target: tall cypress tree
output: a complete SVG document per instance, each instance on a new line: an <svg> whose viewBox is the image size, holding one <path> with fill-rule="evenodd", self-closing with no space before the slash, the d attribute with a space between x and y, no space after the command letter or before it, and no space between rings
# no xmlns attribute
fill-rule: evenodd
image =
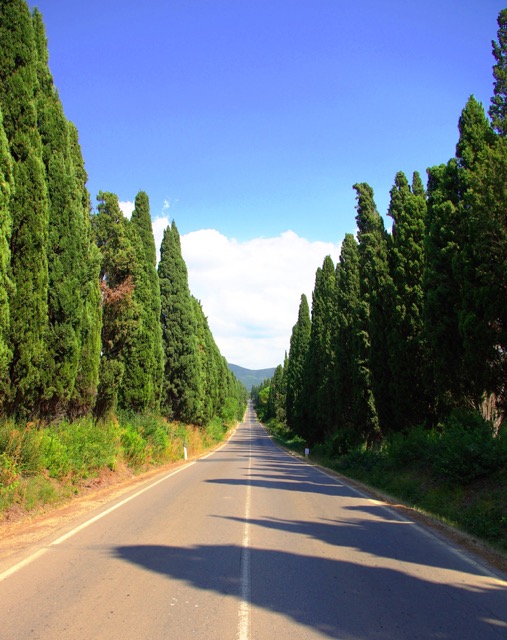
<svg viewBox="0 0 507 640"><path fill-rule="evenodd" d="M13 413L30 416L39 414L41 397L47 392L45 374L48 363L47 334L48 326L48 265L47 256L49 208L40 134L37 125L36 95L38 90L37 69L37 52L31 15L24 0L12 0L1 4L0 38L0 106L4 115L4 127L13 161L14 191L10 201L10 209L12 220L11 249L11 266L15 290L10 300L10 335L13 355L10 368L11 388L10 407Z"/></svg>
<svg viewBox="0 0 507 640"><path fill-rule="evenodd" d="M218 413L221 399L221 361L219 352L211 332L205 315L200 302L195 297L191 296L192 305L195 321L195 335L197 346L197 352L199 368L199 376L194 380L199 399L199 424L206 424Z"/></svg>
<svg viewBox="0 0 507 640"><path fill-rule="evenodd" d="M120 210L117 195L102 191L98 196L98 213L92 218L96 242L101 254L100 278L103 312L101 356L97 397L95 408L96 415L101 419L116 410L125 369L124 350L139 322L140 314L139 305L134 298L134 276L138 259L126 219Z"/></svg>
<svg viewBox="0 0 507 640"><path fill-rule="evenodd" d="M200 422L202 413L200 402L199 380L200 376L196 323L191 295L189 290L187 269L181 253L180 237L174 220L165 230L161 246L161 253L158 272L160 282L162 335L165 355L165 367L161 406L163 412L167 417L185 422Z"/></svg>
<svg viewBox="0 0 507 640"><path fill-rule="evenodd" d="M456 157L451 159L448 163L428 170L428 208L425 245L426 255L424 312L426 332L432 352L432 359L440 414L445 415L455 406L480 405L481 385L476 378L480 370L468 364L465 345L466 335L471 333L470 311L474 304L471 300L475 295L477 268L471 225L475 191L472 186L477 171L481 164L481 159L493 142L493 134L485 116L483 108L472 96L467 102L459 121L460 136L456 149Z"/></svg>
<svg viewBox="0 0 507 640"><path fill-rule="evenodd" d="M9 308L9 299L12 295L12 281L9 274L10 270L10 243L12 222L9 207L9 203L13 188L12 163L7 140L3 126L3 117L0 109L0 412L3 412L4 404L9 392L9 366L12 355L9 343L10 313Z"/></svg>
<svg viewBox="0 0 507 640"><path fill-rule="evenodd" d="M91 209L90 197L86 185L88 177L85 168L76 128L70 121L68 127L70 147L70 151L82 217L80 249L83 257L80 261L80 288L82 303L79 334L80 352L79 365L69 411L70 416L84 415L90 412L94 407L98 388L101 353L102 314L101 293L99 278L101 266L101 254L95 242L90 213Z"/></svg>
<svg viewBox="0 0 507 640"><path fill-rule="evenodd" d="M49 279L48 300L49 325L48 330L48 360L45 372L47 377L42 412L47 418L83 412L90 409L89 399L79 410L75 400L80 394L76 389L76 383L82 363L83 331L84 312L89 294L95 298L89 277L93 277L96 293L98 285L98 273L96 267L90 275L90 263L93 259L93 252L90 240L90 223L88 210L83 207L83 185L79 179L79 171L74 166L73 131L64 114L63 107L56 91L48 65L47 41L41 14L35 9L33 16L33 21L37 55L38 90L36 96L38 126L43 146L43 156L49 201L48 268Z"/></svg>
<svg viewBox="0 0 507 640"><path fill-rule="evenodd" d="M464 359L467 373L470 379L475 404L481 408L483 416L498 423L507 412L507 195L507 138L501 136L494 145L485 151L477 168L470 180L471 198L470 232L471 246L465 251L470 258L463 282L463 303L460 315L460 329L464 343Z"/></svg>
<svg viewBox="0 0 507 640"><path fill-rule="evenodd" d="M123 361L125 365L125 371L120 389L120 406L138 412L159 410L162 379L162 364L160 314L160 293L156 265L155 244L152 231L148 197L146 193L141 192L136 196L135 208L130 221L126 221L130 236L130 240L136 255L136 260L132 267L132 274L134 289L133 299L139 311L138 321L132 326L123 351Z"/></svg>
<svg viewBox="0 0 507 640"><path fill-rule="evenodd" d="M335 388L337 423L337 429L343 433L343 437L353 441L355 434L362 434L364 430L362 421L364 417L364 408L360 408L364 392L357 386L360 376L359 365L360 355L359 351L360 287L359 254L357 242L352 234L346 234L342 244L339 261L336 268L337 315L336 328L336 343L335 347L336 359Z"/></svg>
<svg viewBox="0 0 507 640"><path fill-rule="evenodd" d="M494 86L494 96L492 97L489 112L492 122L493 128L502 136L507 135L507 9L502 9L498 16L498 42L492 41L493 55L496 62L493 68L493 73L495 81Z"/></svg>
<svg viewBox="0 0 507 640"><path fill-rule="evenodd" d="M149 284L146 300L144 302L145 330L150 341L145 366L148 370L152 381L153 396L149 404L155 408L160 406L164 368L164 357L162 339L162 331L160 321L161 306L159 278L157 271L157 262L156 249L151 219L148 195L144 192L138 192L135 201L135 208L130 221L136 228L143 245L143 264Z"/></svg>
<svg viewBox="0 0 507 640"><path fill-rule="evenodd" d="M324 437L334 430L336 423L334 400L334 385L333 380L335 365L335 339L334 335L336 322L336 294L335 267L330 256L325 257L322 268L317 269L315 284L312 299L311 330L305 374L305 399L308 409L308 422L304 426L305 435L311 441L322 441Z"/></svg>
<svg viewBox="0 0 507 640"><path fill-rule="evenodd" d="M307 419L303 397L305 363L307 358L311 329L310 311L306 295L302 293L298 314L298 319L292 330L287 368L286 417L288 426L297 433L304 433L304 424Z"/></svg>
<svg viewBox="0 0 507 640"><path fill-rule="evenodd" d="M415 173L411 188L403 172L399 172L395 178L388 213L393 218L392 243L390 254L391 270L393 282L393 294L392 315L389 327L389 363L391 374L391 389L393 404L394 428L399 429L425 423L432 409L429 394L428 356L424 338L423 310L424 306L423 273L425 260L424 255L424 235L426 212L426 201L425 194L419 174Z"/></svg>
<svg viewBox="0 0 507 640"><path fill-rule="evenodd" d="M357 219L361 282L361 296L360 347L358 351L360 358L358 389L363 389L358 400L366 412L365 416L368 439L378 438L382 430L391 428L393 420L388 365L388 348L387 341L392 284L389 273L388 258L388 240L383 221L376 207L372 188L366 182L353 185L357 195Z"/></svg>

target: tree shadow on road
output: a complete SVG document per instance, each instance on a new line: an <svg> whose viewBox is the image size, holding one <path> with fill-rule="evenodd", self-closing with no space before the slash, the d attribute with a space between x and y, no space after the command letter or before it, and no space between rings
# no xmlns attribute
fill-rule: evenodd
<svg viewBox="0 0 507 640"><path fill-rule="evenodd" d="M360 565L346 560L302 555L281 551L252 548L247 551L236 545L200 545L188 548L157 545L116 546L111 552L115 557L157 574L161 574L200 589L229 595L240 600L242 554L249 553L250 577L250 602L253 606L288 618L322 636L342 639L377 638L383 640L415 638L441 640L487 640L504 638L507 630L507 592L493 582L472 590L461 584L441 584L391 568Z"/></svg>

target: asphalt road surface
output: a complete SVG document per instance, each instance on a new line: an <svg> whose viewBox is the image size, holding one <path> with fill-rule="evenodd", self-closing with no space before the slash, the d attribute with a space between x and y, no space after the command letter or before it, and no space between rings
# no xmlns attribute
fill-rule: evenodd
<svg viewBox="0 0 507 640"><path fill-rule="evenodd" d="M165 474L91 514L70 529L56 533L28 557L0 573L0 636L1 640L198 639L208 640L387 639L483 640L507 638L507 584L503 575L493 573L441 538L375 500L276 448L250 410L230 441L213 454Z"/></svg>

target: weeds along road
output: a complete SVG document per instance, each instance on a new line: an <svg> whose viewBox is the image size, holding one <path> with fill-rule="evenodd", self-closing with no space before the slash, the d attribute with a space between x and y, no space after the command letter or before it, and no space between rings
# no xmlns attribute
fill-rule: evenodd
<svg viewBox="0 0 507 640"><path fill-rule="evenodd" d="M250 410L231 440L216 453L157 477L141 489L88 515L88 520L72 530L61 531L18 565L0 569L0 636L3 640L177 639L238 640L335 638L340 639L498 639L507 637L507 584L500 574L494 574L425 529L387 507L274 446Z"/></svg>

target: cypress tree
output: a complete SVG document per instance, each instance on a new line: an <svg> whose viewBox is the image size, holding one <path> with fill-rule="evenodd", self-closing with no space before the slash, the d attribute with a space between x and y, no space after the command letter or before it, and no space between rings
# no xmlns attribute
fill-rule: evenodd
<svg viewBox="0 0 507 640"><path fill-rule="evenodd" d="M485 418L500 423L507 412L507 200L507 138L502 137L483 154L479 165L470 180L471 197L470 234L471 244L465 253L470 257L463 284L463 304L460 316L460 328L464 343L464 358L467 373L471 381L474 402L481 410Z"/></svg>
<svg viewBox="0 0 507 640"><path fill-rule="evenodd" d="M358 400L364 415L366 433L369 440L380 437L381 431L390 428L393 422L392 404L388 366L388 352L387 337L390 318L391 294L392 283L389 275L388 256L388 240L383 221L376 207L372 188L366 182L354 185L357 195L357 216L361 284L360 333L357 337L360 341L358 371L360 378L357 382L360 393Z"/></svg>
<svg viewBox="0 0 507 640"><path fill-rule="evenodd" d="M76 399L82 394L76 390L76 383L82 362L84 312L89 294L97 301L98 275L96 267L90 272L90 261L94 260L91 247L89 211L83 207L83 191L84 187L74 166L73 136L74 132L65 117L62 105L55 88L48 64L47 42L41 14L35 9L33 16L33 21L37 55L38 90L36 95L39 132L41 136L49 202L48 271L49 278L48 299L49 324L48 329L48 360L45 372L47 377L42 413L48 418L77 413L84 413L90 409L90 397L80 408ZM89 278L93 278L95 292Z"/></svg>
<svg viewBox="0 0 507 640"><path fill-rule="evenodd" d="M333 379L335 367L335 340L334 336L336 320L336 294L335 267L330 256L326 256L322 267L317 270L312 300L311 329L306 368L305 373L305 401L308 408L308 422L304 427L304 434L309 440L319 442L335 429L334 384Z"/></svg>
<svg viewBox="0 0 507 640"><path fill-rule="evenodd" d="M37 71L37 53L31 15L24 0L12 0L1 4L0 40L0 104L4 117L4 127L13 161L14 190L10 200L10 209L12 222L11 245L11 260L12 276L15 287L10 300L10 333L12 353L10 372L11 385L10 408L13 413L34 417L40 413L40 400L47 392L45 374L48 364L47 334L48 328L48 263L47 258L49 207L40 135L37 125L36 95L38 90Z"/></svg>
<svg viewBox="0 0 507 640"><path fill-rule="evenodd" d="M159 277L157 271L157 262L156 249L150 213L149 199L145 192L138 192L135 201L135 208L130 221L136 228L141 239L144 253L143 265L150 285L144 305L145 321L145 330L150 342L145 365L149 371L153 390L153 396L149 404L155 408L160 407L160 402L164 369L164 357L162 339L162 330L160 322L161 306Z"/></svg>
<svg viewBox="0 0 507 640"><path fill-rule="evenodd" d="M459 121L460 136L456 149L456 157L451 159L448 163L428 170L428 208L425 243L426 265L424 278L425 288L425 305L424 310L426 334L431 348L435 382L440 415L446 415L452 408L480 404L481 391L477 379L477 371L467 363L464 335L470 332L470 310L477 277L477 261L474 255L474 239L471 234L472 214L475 195L471 186L483 156L492 144L493 136L482 107L472 96L467 102Z"/></svg>
<svg viewBox="0 0 507 640"><path fill-rule="evenodd" d="M68 126L70 149L78 198L82 217L80 250L83 256L80 262L80 287L82 307L79 329L80 356L79 365L69 411L70 416L84 415L91 412L95 404L99 379L99 371L101 354L102 311L100 281L101 255L95 241L90 214L91 208L90 197L86 187L87 177L76 127L69 121Z"/></svg>
<svg viewBox="0 0 507 640"><path fill-rule="evenodd" d="M98 213L92 218L96 241L101 256L100 280L103 312L101 357L99 375L99 384L95 409L97 417L102 418L116 410L125 369L124 350L139 322L140 314L139 305L134 297L134 274L137 268L138 255L132 242L132 235L128 226L128 221L120 210L117 195L102 191L98 196Z"/></svg>
<svg viewBox="0 0 507 640"><path fill-rule="evenodd" d="M161 253L158 272L160 282L162 335L165 355L165 367L161 406L163 412L168 418L189 422L202 422L202 409L200 401L199 379L200 375L196 323L193 304L188 285L188 275L186 266L181 253L180 237L174 220L165 230L161 246Z"/></svg>
<svg viewBox="0 0 507 640"><path fill-rule="evenodd" d="M498 42L493 41L492 44L493 53L496 63L493 68L494 84L494 96L492 97L489 112L492 121L492 125L496 132L503 136L507 135L507 8L500 11L497 19L498 27Z"/></svg>
<svg viewBox="0 0 507 640"><path fill-rule="evenodd" d="M9 274L10 270L10 243L12 222L9 207L9 203L13 188L12 163L7 140L3 126L3 117L0 109L0 412L3 411L5 401L8 397L9 389L9 366L12 355L9 342L10 315L9 306L9 299L12 295L12 281Z"/></svg>
<svg viewBox="0 0 507 640"><path fill-rule="evenodd" d="M192 305L195 321L195 335L196 339L199 370L199 375L195 382L200 400L200 424L207 424L219 411L221 394L220 390L221 386L220 372L221 364L219 352L208 325L207 319L203 311L201 304L195 297L191 296Z"/></svg>
<svg viewBox="0 0 507 640"><path fill-rule="evenodd" d="M131 326L123 351L122 357L125 369L120 388L119 403L122 408L138 412L159 410L162 378L162 366L160 312L160 297L156 267L155 245L152 232L148 198L145 192L140 192L136 197L135 203L136 207L130 221L125 221L131 243L136 259L132 265L132 281L134 289L133 297L139 316Z"/></svg>
<svg viewBox="0 0 507 640"><path fill-rule="evenodd" d="M428 356L424 340L423 310L424 306L423 276L424 264L424 236L426 212L426 198L419 174L415 173L411 188L403 172L399 172L395 178L388 213L393 218L392 240L390 256L393 290L392 318L389 327L389 362L391 374L391 389L393 404L394 428L399 429L423 424L427 419L431 409L428 394L429 377L427 372Z"/></svg>
<svg viewBox="0 0 507 640"><path fill-rule="evenodd" d="M363 411L358 412L362 395L356 386L360 375L358 368L359 364L358 341L359 323L360 289L359 254L358 245L353 234L346 234L342 244L339 261L336 268L337 315L336 328L336 343L335 347L336 359L335 388L337 423L337 430L341 433L344 443L355 440L357 435L363 433Z"/></svg>
<svg viewBox="0 0 507 640"><path fill-rule="evenodd" d="M297 321L292 330L287 368L286 415L287 425L298 434L303 434L306 420L304 399L304 374L310 338L311 326L310 311L306 295L302 294L299 308Z"/></svg>

